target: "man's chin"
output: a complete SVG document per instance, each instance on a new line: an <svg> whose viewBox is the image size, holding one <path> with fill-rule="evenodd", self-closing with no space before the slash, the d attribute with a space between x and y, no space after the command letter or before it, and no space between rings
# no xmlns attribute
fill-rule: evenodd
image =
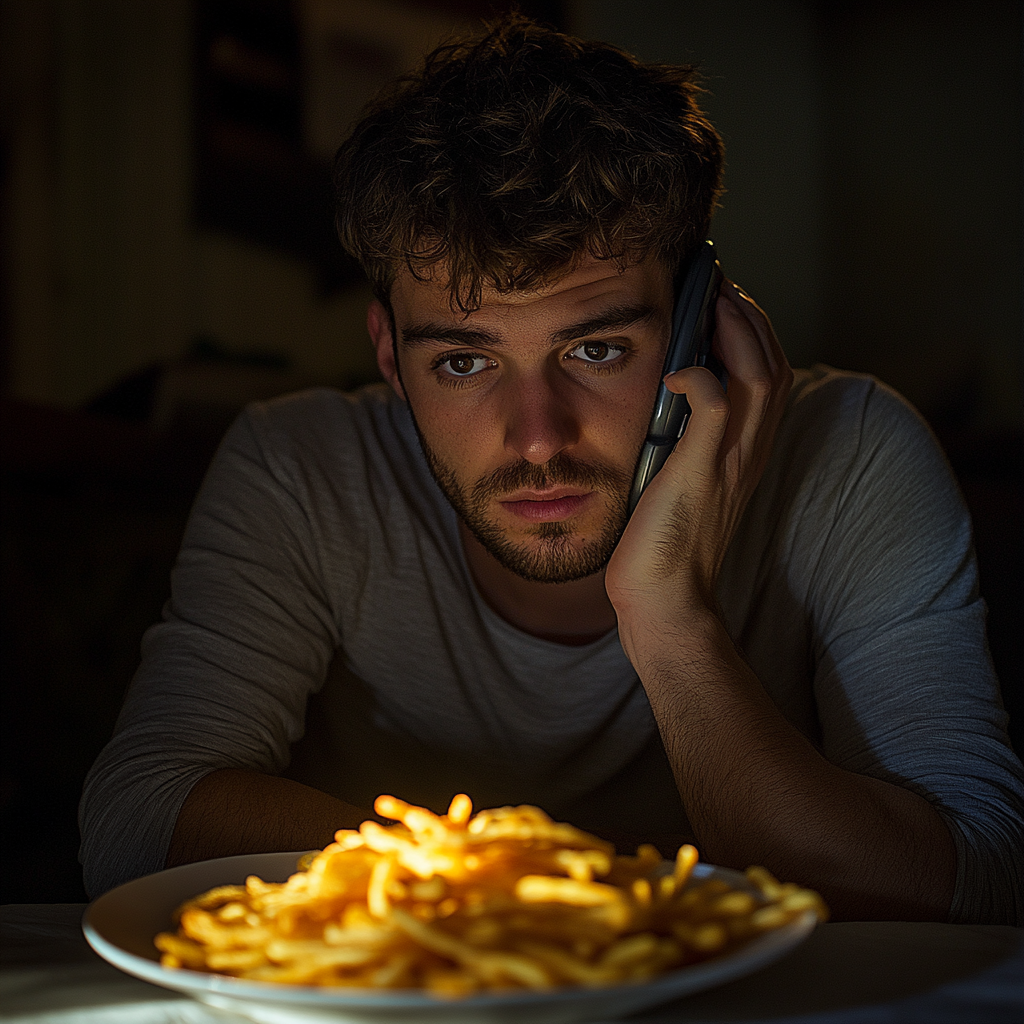
<svg viewBox="0 0 1024 1024"><path fill-rule="evenodd" d="M493 523L476 523L463 519L467 526L476 538L505 569L530 582L545 583L569 583L595 575L604 569L614 549L619 534L602 536L593 541L583 541L565 522L552 522L539 524L531 529L527 537L515 538Z"/></svg>

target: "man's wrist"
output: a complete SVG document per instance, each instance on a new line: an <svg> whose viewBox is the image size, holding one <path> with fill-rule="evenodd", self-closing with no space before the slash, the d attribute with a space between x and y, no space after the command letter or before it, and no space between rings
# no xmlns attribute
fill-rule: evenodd
<svg viewBox="0 0 1024 1024"><path fill-rule="evenodd" d="M724 651L735 652L718 608L701 602L688 602L644 614L627 615L619 620L619 635L624 650L643 681L691 675L704 676L710 661L720 661Z"/></svg>

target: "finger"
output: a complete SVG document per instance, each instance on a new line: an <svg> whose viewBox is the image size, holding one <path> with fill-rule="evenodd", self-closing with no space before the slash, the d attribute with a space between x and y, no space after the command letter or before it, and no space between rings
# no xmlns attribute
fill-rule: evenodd
<svg viewBox="0 0 1024 1024"><path fill-rule="evenodd" d="M726 445L730 450L738 444L750 452L770 407L777 384L777 379L769 364L764 343L755 322L740 305L733 289L722 289L716 309L717 320L716 333L722 361L729 373L729 395L732 402L732 413Z"/></svg>
<svg viewBox="0 0 1024 1024"><path fill-rule="evenodd" d="M728 281L738 305L753 325L761 342L770 369L773 375L787 375L789 368L788 360L766 313L745 290L734 282Z"/></svg>
<svg viewBox="0 0 1024 1024"><path fill-rule="evenodd" d="M793 380L793 373L766 314L737 286L722 290L726 293L716 310L722 309L718 327L724 362L730 373L730 392L733 398L734 409L724 448L735 457L734 468L755 485L770 454L775 434L787 406ZM746 327L739 323L740 318L746 321Z"/></svg>
<svg viewBox="0 0 1024 1024"><path fill-rule="evenodd" d="M786 406L794 378L789 362L767 315L741 287L730 281L731 289L735 303L754 328L762 345L762 349L772 381L772 388L765 414L770 422L772 434Z"/></svg>
<svg viewBox="0 0 1024 1024"><path fill-rule="evenodd" d="M665 387L675 394L684 394L688 395L692 392L696 400L711 404L725 396L722 385L711 371L705 367L692 366L668 373L664 378Z"/></svg>
<svg viewBox="0 0 1024 1024"><path fill-rule="evenodd" d="M689 367L665 376L666 387L675 394L684 394L691 408L691 415L685 432L675 448L687 458L696 458L703 462L713 461L717 459L731 417L732 404L714 374L704 367Z"/></svg>
<svg viewBox="0 0 1024 1024"><path fill-rule="evenodd" d="M777 362L771 344L771 331L767 319L754 303L742 293L731 281L720 290L716 311L716 336L722 361L728 368L731 376L735 372L755 376L765 372L774 378Z"/></svg>

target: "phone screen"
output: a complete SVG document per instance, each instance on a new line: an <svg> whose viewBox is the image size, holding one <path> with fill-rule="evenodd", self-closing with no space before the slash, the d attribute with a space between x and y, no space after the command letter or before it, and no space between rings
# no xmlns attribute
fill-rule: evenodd
<svg viewBox="0 0 1024 1024"><path fill-rule="evenodd" d="M714 244L708 239L687 259L673 314L672 331L661 378L676 370L695 365L713 368L721 381L724 372L710 352L715 325L715 304L722 277ZM629 500L629 514L633 512L645 488L662 467L686 428L691 410L685 395L676 395L669 391L662 381L659 386L646 439L639 458Z"/></svg>

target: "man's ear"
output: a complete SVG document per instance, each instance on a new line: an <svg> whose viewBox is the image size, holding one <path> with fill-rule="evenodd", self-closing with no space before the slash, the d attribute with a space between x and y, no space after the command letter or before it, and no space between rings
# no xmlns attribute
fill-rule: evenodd
<svg viewBox="0 0 1024 1024"><path fill-rule="evenodd" d="M375 348L378 366L384 378L391 386L400 399L406 402L406 396L402 386L395 357L395 342L391 317L381 302L375 298L370 301L367 312L367 326L370 337Z"/></svg>

